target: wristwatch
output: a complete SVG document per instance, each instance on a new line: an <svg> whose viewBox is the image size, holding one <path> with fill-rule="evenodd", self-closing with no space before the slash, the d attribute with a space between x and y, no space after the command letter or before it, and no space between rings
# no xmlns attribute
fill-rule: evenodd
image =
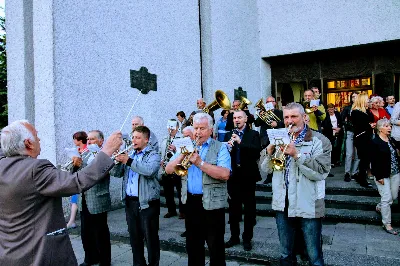
<svg viewBox="0 0 400 266"><path fill-rule="evenodd" d="M199 166L201 166L198 168L200 168L204 165L204 161L202 161Z"/></svg>

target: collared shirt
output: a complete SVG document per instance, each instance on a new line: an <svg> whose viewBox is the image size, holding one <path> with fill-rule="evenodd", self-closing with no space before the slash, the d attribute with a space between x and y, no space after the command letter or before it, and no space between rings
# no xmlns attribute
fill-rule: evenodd
<svg viewBox="0 0 400 266"><path fill-rule="evenodd" d="M133 196L138 197L138 192L139 183L138 185L139 178L139 174L135 172L131 169L129 169L129 174L128 181L126 189L126 194L129 196ZM130 156L130 158L132 158L134 162L135 161L141 162L143 158L144 154L147 149L147 147L145 147L142 151L138 152L134 151Z"/></svg>
<svg viewBox="0 0 400 266"><path fill-rule="evenodd" d="M394 106L391 106L389 105L385 108L386 110L390 115L391 117L393 112Z"/></svg>
<svg viewBox="0 0 400 266"><path fill-rule="evenodd" d="M203 194L202 185L202 171L197 166L193 165L188 169L188 192L194 194ZM222 145L218 153L217 160L217 166L219 166L231 170L231 161L230 154L226 146L227 145ZM206 157L211 139L210 137L206 142L203 143L201 147L198 147L198 151L201 158L204 161ZM180 153L176 153L172 159L171 157L171 161L175 159Z"/></svg>

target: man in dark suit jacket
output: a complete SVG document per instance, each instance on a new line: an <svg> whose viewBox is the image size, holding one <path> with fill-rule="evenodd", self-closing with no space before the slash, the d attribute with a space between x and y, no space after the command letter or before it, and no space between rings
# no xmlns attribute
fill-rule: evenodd
<svg viewBox="0 0 400 266"><path fill-rule="evenodd" d="M77 261L68 235L66 230L60 230L66 227L62 206L62 198L85 191L105 177L114 164L110 157L122 144L122 136L120 132L113 134L90 165L78 173L72 174L57 169L47 160L36 158L40 153L40 140L34 127L26 121L22 120L14 122L2 130L2 147L6 157L0 158L0 266L19 266L36 265L47 266L77 265Z"/></svg>
<svg viewBox="0 0 400 266"><path fill-rule="evenodd" d="M252 250L251 241L253 237L253 228L255 224L256 215L255 186L256 182L261 180L261 176L258 167L257 161L260 156L261 146L259 134L258 132L250 129L246 124L247 120L247 116L244 111L235 111L233 115L234 124L238 126L236 131L227 133L225 140L231 148L231 160L232 174L228 182L228 193L230 197L229 201L229 216L231 235L231 239L224 245L228 248L240 243L239 237L240 233L239 223L241 219L242 203L244 206L244 231L242 235L244 249L247 251Z"/></svg>
<svg viewBox="0 0 400 266"><path fill-rule="evenodd" d="M241 101L239 100L234 100L232 104L232 108L229 114L228 113L227 122L225 128L226 131L230 131L234 129L234 124L233 117L234 111L240 110ZM254 117L249 111L246 106L245 110L243 110L247 116L247 120L246 124L249 128L251 125L254 121Z"/></svg>
<svg viewBox="0 0 400 266"><path fill-rule="evenodd" d="M100 265L111 265L111 250L110 235L107 220L107 213L111 208L111 201L109 189L110 180L110 176L108 173L107 176L90 189L82 193L81 194L79 200L79 209L81 213L81 234L82 242L85 253L84 263L80 264L82 266L95 264L100 262ZM88 133L88 145L97 145L98 147L102 147L104 140L104 136L102 132L98 130L93 130ZM93 153L89 156L85 156L78 171L90 165L97 154Z"/></svg>

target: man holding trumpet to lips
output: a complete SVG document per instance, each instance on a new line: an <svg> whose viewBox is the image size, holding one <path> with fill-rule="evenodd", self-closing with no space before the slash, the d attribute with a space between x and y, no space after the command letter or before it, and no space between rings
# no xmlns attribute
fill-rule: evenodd
<svg viewBox="0 0 400 266"><path fill-rule="evenodd" d="M290 103L283 109L284 123L287 128L292 125L289 133L293 136L292 140L283 151L285 156L285 162L282 171L275 170L270 163L276 149L281 149L283 147L276 147L272 142L266 149L267 155L261 167L266 168L268 173L273 171L272 186L273 196L272 207L276 212L276 220L281 248L281 265L291 265L296 262L296 258L294 250L294 237L297 230L301 230L304 235L304 240L311 265L324 265L323 259L321 239L322 219L325 209L324 199L325 193L325 185L324 181L328 174L330 169L330 153L323 150L323 144L316 132L312 131L304 122L306 115L303 106L297 103Z"/></svg>
<svg viewBox="0 0 400 266"><path fill-rule="evenodd" d="M193 126L196 137L196 141L197 151L192 153L189 160L191 165L188 169L187 175L182 177L182 203L186 205L186 218L185 223L187 232L186 241L186 248L188 255L188 265L205 265L205 253L204 242L207 242L210 258L210 265L225 265L225 251L224 244L225 222L225 214L224 210L227 205L227 186L226 182L230 177L231 163L230 156L227 147L220 142L211 138L213 127L213 120L211 116L205 113L196 113L193 118ZM175 172L176 165L182 162L185 156L184 154L175 154L165 168L166 174L171 174Z"/></svg>

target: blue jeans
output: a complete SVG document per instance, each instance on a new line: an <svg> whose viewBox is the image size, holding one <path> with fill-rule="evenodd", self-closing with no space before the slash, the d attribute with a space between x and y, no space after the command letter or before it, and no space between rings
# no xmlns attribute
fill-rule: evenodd
<svg viewBox="0 0 400 266"><path fill-rule="evenodd" d="M321 218L316 218L310 219L298 217L288 217L286 212L276 212L276 219L281 249L280 265L297 265L297 261L294 249L294 243L296 227L303 231L306 248L309 259L310 265L324 265L321 240L322 220Z"/></svg>

